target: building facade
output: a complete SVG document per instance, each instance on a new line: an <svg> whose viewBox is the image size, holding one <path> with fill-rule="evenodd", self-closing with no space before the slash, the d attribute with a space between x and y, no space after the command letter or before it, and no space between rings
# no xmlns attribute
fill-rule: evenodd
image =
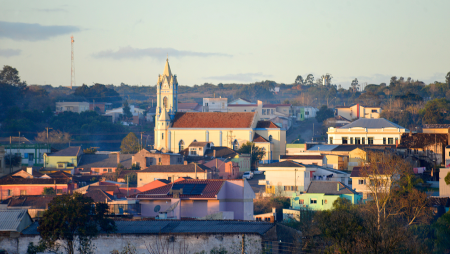
<svg viewBox="0 0 450 254"><path fill-rule="evenodd" d="M79 113L90 110L90 103L88 102L56 102L56 111L54 112L58 113L56 114L68 111L70 112Z"/></svg>

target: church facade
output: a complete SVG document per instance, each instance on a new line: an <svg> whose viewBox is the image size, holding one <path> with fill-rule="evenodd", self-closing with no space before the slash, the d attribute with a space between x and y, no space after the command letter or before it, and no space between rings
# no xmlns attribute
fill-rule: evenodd
<svg viewBox="0 0 450 254"><path fill-rule="evenodd" d="M237 150L243 144L249 141L254 142L256 146L263 148L265 155L263 159L265 163L274 162L279 160L280 155L285 155L286 147L286 130L269 121L261 121L257 112L177 112L178 86L177 77L171 71L168 60L167 59L163 74L158 76L157 91L157 104L155 120L155 148L164 152L169 152L178 153L187 148L193 142L211 142L213 146L222 146Z"/></svg>

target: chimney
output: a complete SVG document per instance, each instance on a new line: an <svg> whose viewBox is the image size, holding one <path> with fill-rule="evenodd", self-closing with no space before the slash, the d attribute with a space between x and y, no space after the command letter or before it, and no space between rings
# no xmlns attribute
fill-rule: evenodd
<svg viewBox="0 0 450 254"><path fill-rule="evenodd" d="M340 185L341 184L337 183L337 191L340 191Z"/></svg>
<svg viewBox="0 0 450 254"><path fill-rule="evenodd" d="M184 165L188 165L188 163L185 159L184 164Z"/></svg>
<svg viewBox="0 0 450 254"><path fill-rule="evenodd" d="M276 208L274 207L272 207L272 212L275 216L276 212Z"/></svg>
<svg viewBox="0 0 450 254"><path fill-rule="evenodd" d="M120 152L117 152L117 164L121 163L120 162Z"/></svg>
<svg viewBox="0 0 450 254"><path fill-rule="evenodd" d="M213 153L213 157L216 158L216 150L214 148Z"/></svg>
<svg viewBox="0 0 450 254"><path fill-rule="evenodd" d="M33 175L33 171L32 167L27 167L27 168L26 172L31 175Z"/></svg>

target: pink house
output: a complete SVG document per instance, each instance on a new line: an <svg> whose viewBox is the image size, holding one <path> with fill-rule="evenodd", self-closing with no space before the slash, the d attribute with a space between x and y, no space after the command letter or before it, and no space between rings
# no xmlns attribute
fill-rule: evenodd
<svg viewBox="0 0 450 254"><path fill-rule="evenodd" d="M215 159L210 161L202 164L210 168L214 173L214 178L225 179L235 179L239 177L239 165L237 162L229 161L225 160L227 159L221 159L217 158Z"/></svg>
<svg viewBox="0 0 450 254"><path fill-rule="evenodd" d="M254 192L248 182L244 179L229 180L215 179L194 179L179 181L157 188L134 195L129 198L138 200L141 205L141 213L142 217L168 218L178 219L185 218L224 219L253 220L253 200L255 196Z"/></svg>

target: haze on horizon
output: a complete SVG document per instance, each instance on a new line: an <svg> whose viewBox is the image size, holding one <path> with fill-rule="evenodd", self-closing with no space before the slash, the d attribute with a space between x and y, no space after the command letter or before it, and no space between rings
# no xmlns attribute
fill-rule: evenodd
<svg viewBox="0 0 450 254"><path fill-rule="evenodd" d="M450 1L420 1L416 0L382 1L290 1L275 2L255 1L175 1L170 3L157 1L136 1L130 2L90 1L65 2L50 0L46 1L13 1L0 3L0 66L9 65L17 69L21 78L29 84L64 86L70 85L70 35L75 36L75 69L77 85L98 83L118 85L122 82L131 85L155 85L158 74L162 73L167 55L173 72L178 75L179 85L190 85L207 83L249 83L257 81L268 80L289 84L293 83L297 75L314 74L316 79L327 72L333 75L332 83L348 87L355 77L361 82L374 83L389 82L390 76L418 79L427 83L444 80L446 73L450 71L448 43L450 36L448 32Z"/></svg>

